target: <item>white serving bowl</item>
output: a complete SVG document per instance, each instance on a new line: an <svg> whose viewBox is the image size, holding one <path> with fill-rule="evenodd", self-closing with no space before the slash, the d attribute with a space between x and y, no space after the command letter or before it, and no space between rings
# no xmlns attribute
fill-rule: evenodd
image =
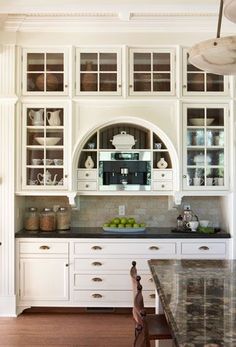
<svg viewBox="0 0 236 347"><path fill-rule="evenodd" d="M48 138L40 137L35 137L35 140L41 145L52 146L57 144L61 139L60 137L46 137Z"/></svg>
<svg viewBox="0 0 236 347"><path fill-rule="evenodd" d="M194 118L190 119L190 121L191 125L198 126L204 126L204 119L202 118ZM215 118L207 118L206 123L207 125L211 125L213 123L214 119Z"/></svg>

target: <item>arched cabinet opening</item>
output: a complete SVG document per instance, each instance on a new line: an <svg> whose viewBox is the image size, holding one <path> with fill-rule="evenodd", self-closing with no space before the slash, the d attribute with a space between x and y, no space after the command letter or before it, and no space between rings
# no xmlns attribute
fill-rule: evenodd
<svg viewBox="0 0 236 347"><path fill-rule="evenodd" d="M78 147L75 162L77 172L76 179L76 189L79 194L121 194L125 193L144 194L157 194L157 191L164 195L171 195L176 188L176 175L178 163L177 156L173 145L167 136L159 129L153 125L149 127L124 121L118 123L101 126L85 137Z"/></svg>

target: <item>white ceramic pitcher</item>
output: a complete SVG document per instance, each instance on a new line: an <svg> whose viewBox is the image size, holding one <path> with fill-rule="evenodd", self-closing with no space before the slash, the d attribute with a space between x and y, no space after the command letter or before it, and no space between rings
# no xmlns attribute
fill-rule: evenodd
<svg viewBox="0 0 236 347"><path fill-rule="evenodd" d="M55 185L56 181L57 174L54 175L53 180L51 174L47 169L45 174L39 173L38 172L37 178L40 184L43 185L44 183L44 176L45 178L45 184L51 185Z"/></svg>
<svg viewBox="0 0 236 347"><path fill-rule="evenodd" d="M57 110L53 111L48 111L46 117L47 115L47 120L50 126L59 126L60 124L61 123L59 113L60 115L60 110Z"/></svg>
<svg viewBox="0 0 236 347"><path fill-rule="evenodd" d="M40 126L44 125L43 116L44 109L40 109L37 111L31 109L29 112L29 117L32 121L32 125L36 126Z"/></svg>

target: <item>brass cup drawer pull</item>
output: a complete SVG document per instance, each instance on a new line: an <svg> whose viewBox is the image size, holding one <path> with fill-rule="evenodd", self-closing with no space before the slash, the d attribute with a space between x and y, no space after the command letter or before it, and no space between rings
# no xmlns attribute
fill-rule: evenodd
<svg viewBox="0 0 236 347"><path fill-rule="evenodd" d="M103 280L101 278L97 277L93 278L92 277L92 281L97 282L102 282Z"/></svg>
<svg viewBox="0 0 236 347"><path fill-rule="evenodd" d="M99 294L95 293L97 294L92 294L92 297L95 298L102 298L102 296L103 295Z"/></svg>
<svg viewBox="0 0 236 347"><path fill-rule="evenodd" d="M95 250L102 250L102 247L100 246L93 246L92 249Z"/></svg>
<svg viewBox="0 0 236 347"><path fill-rule="evenodd" d="M93 262L92 265L95 266L102 266L102 263L100 262Z"/></svg>
<svg viewBox="0 0 236 347"><path fill-rule="evenodd" d="M149 250L159 250L159 247L155 246L151 246L150 245Z"/></svg>
<svg viewBox="0 0 236 347"><path fill-rule="evenodd" d="M41 250L49 250L50 248L50 247L46 245L43 245L39 247Z"/></svg>
<svg viewBox="0 0 236 347"><path fill-rule="evenodd" d="M151 294L148 296L152 299L155 299L155 294Z"/></svg>
<svg viewBox="0 0 236 347"><path fill-rule="evenodd" d="M200 248L199 246L199 250L204 250L205 251L209 250L209 247L205 246L201 246Z"/></svg>

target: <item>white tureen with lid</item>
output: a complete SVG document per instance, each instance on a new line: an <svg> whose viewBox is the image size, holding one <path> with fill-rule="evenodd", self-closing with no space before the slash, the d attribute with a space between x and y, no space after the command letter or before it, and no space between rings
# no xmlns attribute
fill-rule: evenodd
<svg viewBox="0 0 236 347"><path fill-rule="evenodd" d="M119 150L128 149L132 149L132 148L137 140L134 139L134 136L131 135L126 133L125 131L121 131L121 133L113 136L113 139L111 140L112 144L115 148Z"/></svg>

